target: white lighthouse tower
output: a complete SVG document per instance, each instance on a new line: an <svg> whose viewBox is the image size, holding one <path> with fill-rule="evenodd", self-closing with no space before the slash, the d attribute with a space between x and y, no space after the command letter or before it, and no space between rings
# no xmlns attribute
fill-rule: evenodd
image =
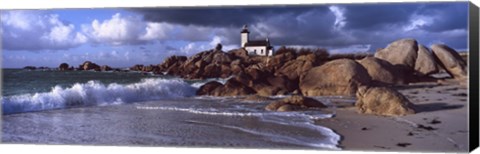
<svg viewBox="0 0 480 154"><path fill-rule="evenodd" d="M247 25L244 25L242 30L241 33L241 47L245 47L245 45L249 40L249 33Z"/></svg>

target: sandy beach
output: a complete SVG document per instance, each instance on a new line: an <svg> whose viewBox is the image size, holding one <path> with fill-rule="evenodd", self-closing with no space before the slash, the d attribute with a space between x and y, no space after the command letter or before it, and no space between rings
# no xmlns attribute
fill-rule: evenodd
<svg viewBox="0 0 480 154"><path fill-rule="evenodd" d="M335 118L326 119L317 121L317 123L332 129L343 137L340 143L340 147L345 150L354 151L399 151L422 152L468 152L468 110L467 93L468 89L464 86L456 82L448 80L442 83L430 82L415 83L402 87L395 87L419 108L419 113L398 117L386 117L361 114L357 113L354 106L340 102L336 102L340 107L337 109Z"/></svg>

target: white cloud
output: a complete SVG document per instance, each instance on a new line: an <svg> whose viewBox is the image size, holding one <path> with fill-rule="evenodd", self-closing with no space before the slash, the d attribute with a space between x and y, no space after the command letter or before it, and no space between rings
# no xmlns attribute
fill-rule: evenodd
<svg viewBox="0 0 480 154"><path fill-rule="evenodd" d="M77 32L75 34L75 25L71 24L66 25L59 20L58 15L50 15L49 22L50 25L52 25L50 32L45 35L44 35L40 38L43 39L52 43L53 44L62 44L62 42L67 42L71 41L71 43L75 44L79 44L87 42L87 40L86 36L81 33Z"/></svg>
<svg viewBox="0 0 480 154"><path fill-rule="evenodd" d="M3 48L9 50L60 50L75 47L88 41L88 38L80 32L76 32L74 24L67 24L61 21L59 16L55 14L46 14L39 12L14 10L16 11L6 11L1 15L2 23L2 40Z"/></svg>
<svg viewBox="0 0 480 154"><path fill-rule="evenodd" d="M170 24L164 23L155 23L149 22L146 24L145 31L146 31L144 35L140 36L140 38L138 39L145 40L153 40L164 39L172 35L168 34L173 30L174 26Z"/></svg>
<svg viewBox="0 0 480 154"><path fill-rule="evenodd" d="M28 15L30 14L26 11L10 11L12 12L7 12L1 16L2 18L2 23L7 26L11 26L22 30L30 30L31 26L29 25L33 25L28 21L36 21L40 18L37 16L36 16Z"/></svg>
<svg viewBox="0 0 480 154"><path fill-rule="evenodd" d="M222 38L218 36L214 36L212 40L209 44L211 45L209 46L215 46L220 43L222 42Z"/></svg>
<svg viewBox="0 0 480 154"><path fill-rule="evenodd" d="M409 23L410 24L405 25L403 28L404 31L410 31L419 30L421 27L426 26L434 24L433 23L434 18L431 16L419 15L415 14L413 15L412 15L410 20Z"/></svg>
<svg viewBox="0 0 480 154"><path fill-rule="evenodd" d="M100 43L114 45L141 44L156 41L188 41L192 42L199 41L208 41L213 33L220 29L216 28L206 27L200 26L182 25L160 22L148 22L144 21L138 16L123 16L119 12L110 18L102 21L97 20L93 20L91 24L82 26L83 31L96 43Z"/></svg>
<svg viewBox="0 0 480 154"><path fill-rule="evenodd" d="M336 6L330 6L329 9L335 16L334 29L335 30L339 30L343 28L345 26L346 22L345 19L346 21L345 15L344 17L345 8L343 8Z"/></svg>
<svg viewBox="0 0 480 154"><path fill-rule="evenodd" d="M145 23L142 22L141 19L133 17L124 17L119 13L117 13L110 18L101 22L95 18L90 25L83 25L82 28L85 33L87 33L90 38L94 41L98 43L105 43L115 45L121 45L128 44L137 43L141 40L138 39L143 31L144 31L143 27L145 27Z"/></svg>

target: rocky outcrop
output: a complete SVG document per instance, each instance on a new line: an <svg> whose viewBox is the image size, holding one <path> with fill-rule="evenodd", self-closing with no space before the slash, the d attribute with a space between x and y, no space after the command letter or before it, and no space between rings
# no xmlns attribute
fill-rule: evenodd
<svg viewBox="0 0 480 154"><path fill-rule="evenodd" d="M26 66L24 67L23 68L23 69L30 70L34 70L38 69L34 66Z"/></svg>
<svg viewBox="0 0 480 154"><path fill-rule="evenodd" d="M412 72L415 66L417 55L418 45L416 40L412 39L403 39L392 42L385 49L381 49L376 52L374 56L377 58L385 60L397 67L397 69L404 71L408 73Z"/></svg>
<svg viewBox="0 0 480 154"><path fill-rule="evenodd" d="M141 65L134 66L130 70L151 71L176 76L187 79L225 78L233 76L224 86L219 83L206 84L199 90L198 95L228 96L248 95L253 94L261 96L283 95L290 94L301 94L307 96L331 95L354 96L359 86L370 85L390 85L405 84L414 80L415 75L425 76L437 71L427 48L417 44L416 40L410 39L402 39L389 44L386 48L378 51L374 57L366 57L371 55L363 54L365 58L357 61L351 60L360 58L353 54L343 58L339 56L332 58L325 50L318 50L287 48L281 48L272 56L248 56L246 49L237 49L226 52L221 51L220 45L215 49L200 52L190 57L180 56L172 56L166 59L163 63L151 68Z"/></svg>
<svg viewBox="0 0 480 154"><path fill-rule="evenodd" d="M288 97L278 101L268 104L265 108L265 110L272 111L292 111L304 108L326 108L327 106L321 102L312 98L306 97L299 95L294 95L289 97Z"/></svg>
<svg viewBox="0 0 480 154"><path fill-rule="evenodd" d="M371 114L385 116L401 116L409 114L414 114L415 112L414 105L406 98L400 93L393 89L385 87L371 87L361 86L356 94L357 98L355 105L359 113L367 114Z"/></svg>
<svg viewBox="0 0 480 154"><path fill-rule="evenodd" d="M415 64L415 68L414 68L417 75L424 76L430 75L431 74L436 73L439 71L438 66L432 54L429 50L429 49L422 45L419 45L418 47L416 63Z"/></svg>
<svg viewBox="0 0 480 154"><path fill-rule="evenodd" d="M69 69L69 65L66 63L61 63L59 66L59 70L62 71L70 70Z"/></svg>
<svg viewBox="0 0 480 154"><path fill-rule="evenodd" d="M173 75L188 79L196 79L215 78L222 77L224 78L229 76L233 73L230 67L233 60L233 56L229 54L219 50L210 50L208 51L200 52L189 58L183 57L174 57L174 56L167 58L167 60L158 67L169 75Z"/></svg>
<svg viewBox="0 0 480 154"><path fill-rule="evenodd" d="M100 66L90 61L86 61L81 65L80 66L80 70L92 70L99 71L101 70Z"/></svg>
<svg viewBox="0 0 480 154"><path fill-rule="evenodd" d="M187 59L187 57L185 56L179 56L173 55L175 56L171 56L165 59L164 62L158 65L159 70L159 74L160 73L166 72L168 74L179 74L180 68L180 67Z"/></svg>
<svg viewBox="0 0 480 154"><path fill-rule="evenodd" d="M467 72L466 63L458 53L453 49L445 45L441 44L435 44L431 46L433 53L433 54L436 58L437 59L439 64L453 77L457 79L463 79L467 77Z"/></svg>
<svg viewBox="0 0 480 154"><path fill-rule="evenodd" d="M362 65L367 71L372 80L381 84L397 85L398 84L405 84L405 81L404 74L398 72L392 64L384 60L373 57L366 57L366 58L359 60L358 59L358 63Z"/></svg>
<svg viewBox="0 0 480 154"><path fill-rule="evenodd" d="M366 69L361 65L353 60L347 59L338 59L326 63L320 66L310 69L300 80L299 88L302 94L306 96L338 95L349 96L354 96L356 92L358 87L362 85L367 85L371 82L371 78L368 73Z"/></svg>

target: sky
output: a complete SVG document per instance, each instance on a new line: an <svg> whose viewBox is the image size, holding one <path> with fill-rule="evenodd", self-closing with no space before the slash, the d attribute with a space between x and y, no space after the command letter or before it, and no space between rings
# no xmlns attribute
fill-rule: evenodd
<svg viewBox="0 0 480 154"><path fill-rule="evenodd" d="M158 64L171 55L181 55L190 56L196 53L214 48L216 44L221 43L225 52L240 47L240 32L243 25L248 25L251 39L264 39L268 37L275 49L281 46L316 48L325 48L331 53L372 52L385 47L393 41L404 38L413 38L427 47L437 43L443 43L459 51L468 50L468 2L429 2L427 3L392 3L312 5L223 7L143 8L109 8L75 9L19 10L0 10L1 29L2 68L20 68L26 66L37 66L57 67L61 63L65 62L76 67L87 60L103 65L115 67L128 67L137 64Z"/></svg>

